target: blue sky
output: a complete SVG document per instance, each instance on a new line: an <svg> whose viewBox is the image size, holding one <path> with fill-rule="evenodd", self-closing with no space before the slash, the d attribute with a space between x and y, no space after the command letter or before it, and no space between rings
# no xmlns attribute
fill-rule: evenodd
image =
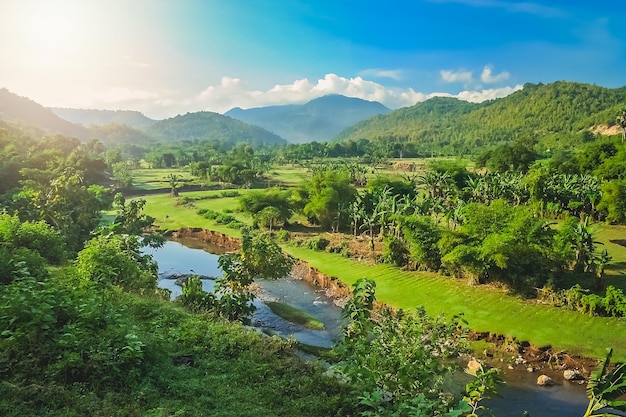
<svg viewBox="0 0 626 417"><path fill-rule="evenodd" d="M332 92L381 102L392 108L409 106L435 95L449 95L472 101L502 97L522 87L527 82L577 81L608 87L626 86L626 7L618 0L576 1L438 0L367 1L241 0L0 0L0 86L49 106L101 108L139 110L152 117L163 118L190 111L206 110L223 112L237 105L244 108L276 104L301 103Z"/></svg>

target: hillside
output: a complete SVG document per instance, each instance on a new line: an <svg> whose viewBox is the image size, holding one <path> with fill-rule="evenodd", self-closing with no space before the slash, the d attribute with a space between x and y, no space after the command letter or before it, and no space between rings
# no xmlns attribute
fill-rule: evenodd
<svg viewBox="0 0 626 417"><path fill-rule="evenodd" d="M89 131L82 126L71 123L59 117L49 109L27 98L15 94L4 88L0 88L0 120L19 129L27 133L60 134L81 139L86 139L89 135Z"/></svg>
<svg viewBox="0 0 626 417"><path fill-rule="evenodd" d="M123 110L107 110L85 109L63 108L53 108L49 109L59 117L72 123L79 124L88 127L95 125L101 126L114 124L119 125L124 125L136 129L144 129L156 122L156 121L147 117L142 113L137 111Z"/></svg>
<svg viewBox="0 0 626 417"><path fill-rule="evenodd" d="M261 127L278 135L293 143L303 143L313 141L328 141L344 129L358 122L377 115L389 113L391 110L379 103L340 95L328 95L301 105L288 105L263 107L247 109L235 108L228 111L224 115Z"/></svg>
<svg viewBox="0 0 626 417"><path fill-rule="evenodd" d="M546 147L559 146L568 146L582 140L582 132L589 130L597 132L613 125L619 109L626 105L626 87L611 89L585 84L561 81L549 84L526 84L523 89L503 98L478 104L467 103L456 99L439 97L358 123L346 129L333 139L340 141L355 140L365 138L371 141L384 140L416 143L423 151L436 149L450 154L469 153L478 148L521 138L535 138Z"/></svg>
<svg viewBox="0 0 626 417"><path fill-rule="evenodd" d="M163 141L200 140L206 140L217 141L225 144L246 143L259 146L273 144L281 144L286 143L284 139L257 126L253 126L220 114L203 111L204 112L189 113L160 121L156 122L146 129L146 133L152 138Z"/></svg>

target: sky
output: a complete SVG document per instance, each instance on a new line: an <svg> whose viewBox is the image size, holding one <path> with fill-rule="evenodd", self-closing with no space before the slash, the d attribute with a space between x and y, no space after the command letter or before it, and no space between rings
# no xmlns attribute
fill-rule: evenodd
<svg viewBox="0 0 626 417"><path fill-rule="evenodd" d="M626 86L626 7L621 0L514 1L510 0L117 0L0 0L0 87L49 107L137 110L156 120L202 110L222 113L234 107L249 108L271 105L300 104L327 94L341 94L380 102L393 109L414 105L433 96L444 95L475 102L502 97L522 88L525 83L548 83L560 80L588 83L611 88Z"/></svg>

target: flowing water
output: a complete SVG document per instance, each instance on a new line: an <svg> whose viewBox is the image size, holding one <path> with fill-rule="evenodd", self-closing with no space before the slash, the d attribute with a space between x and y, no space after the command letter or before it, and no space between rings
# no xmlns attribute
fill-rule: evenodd
<svg viewBox="0 0 626 417"><path fill-rule="evenodd" d="M306 282L288 277L278 280L255 280L261 289L254 303L257 308L252 320L254 325L285 337L294 336L299 341L313 346L330 347L337 341L341 334L341 309L325 296L322 290ZM507 384L498 389L499 396L485 403L497 417L521 417L526 410L534 417L574 417L583 416L587 403L583 386L566 381L560 382L551 387L541 387L536 385L536 378L540 374L506 370L504 376ZM167 241L162 249L154 250L147 250L159 264L159 287L170 289L173 298L181 294L181 287L166 277L175 273L184 274L196 274L212 277L218 277L222 274L217 263L218 255L225 252L222 248L208 245L193 239L186 239L175 241ZM293 306L312 315L326 325L324 330L309 330L286 321L272 313L263 301L279 301ZM210 279L203 279L203 288L207 291L213 291L214 281Z"/></svg>
<svg viewBox="0 0 626 417"><path fill-rule="evenodd" d="M252 318L253 325L285 337L294 336L298 341L313 346L330 347L339 339L341 332L341 309L324 295L324 291L304 281L288 277L277 280L254 280L259 289L254 302L256 310ZM173 298L182 294L181 286L175 284L175 280L166 277L176 274L195 274L211 277L220 277L222 273L218 266L218 254L225 252L218 247L213 247L191 239L167 241L162 248L155 250L147 250L159 264L159 275L158 286L170 290ZM311 330L289 322L274 314L265 303L265 301L276 301L291 305L311 315L324 324L324 330ZM203 289L210 292L214 290L214 279L202 279Z"/></svg>

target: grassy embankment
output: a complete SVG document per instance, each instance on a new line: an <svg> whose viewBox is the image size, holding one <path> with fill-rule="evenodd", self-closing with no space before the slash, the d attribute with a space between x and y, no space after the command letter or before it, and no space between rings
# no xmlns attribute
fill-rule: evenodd
<svg viewBox="0 0 626 417"><path fill-rule="evenodd" d="M123 322L123 328L105 326L100 322L92 326L81 327L85 317L72 327L72 331L92 339L91 347L86 347L84 352L76 352L73 345L54 353L55 361L46 368L55 375L56 367L63 365L69 369L66 381L55 379L40 368L41 363L33 360L33 367L23 366L14 378L0 381L0 415L5 417L39 416L62 417L95 416L133 416L137 417L178 416L194 417L207 416L295 416L352 415L354 403L346 387L322 375L324 370L316 365L303 363L291 347L291 342L274 337L264 337L237 324L208 320L204 315L191 313L172 303L158 298L119 292L115 297L107 297L110 312L116 312L116 322ZM126 374L126 369L113 369L100 379L88 376L72 383L72 359L75 366L100 360L106 363L106 359L96 355L107 351L107 344L118 340L120 331L131 332L142 344L141 366ZM123 353L111 352L111 362Z"/></svg>
<svg viewBox="0 0 626 417"><path fill-rule="evenodd" d="M579 313L526 301L509 295L503 291L484 286L474 287L458 280L429 273L404 271L384 264L370 265L334 254L287 245L285 249L293 256L305 261L325 274L335 276L349 286L363 276L377 281L377 299L391 306L411 310L422 304L430 314L444 313L448 315L463 313L471 328L478 331L488 331L514 337L539 345L549 344L576 354L595 357L603 357L605 347L614 347L618 359L626 359L626 321L613 318L592 317ZM176 200L166 195L147 196L146 212L155 217L162 228L172 230L182 227L198 227L216 230L237 237L237 232L224 226L219 226L195 213L197 208L209 208L216 211L237 209L237 198L225 198L194 201L195 208L174 205ZM603 226L598 236L601 241L606 241L606 246L614 260L608 270L607 282L624 288L624 263L626 259L626 248L607 241L621 237L626 229ZM189 197L200 197L205 192L184 194ZM250 222L249 218L237 214L240 220Z"/></svg>

